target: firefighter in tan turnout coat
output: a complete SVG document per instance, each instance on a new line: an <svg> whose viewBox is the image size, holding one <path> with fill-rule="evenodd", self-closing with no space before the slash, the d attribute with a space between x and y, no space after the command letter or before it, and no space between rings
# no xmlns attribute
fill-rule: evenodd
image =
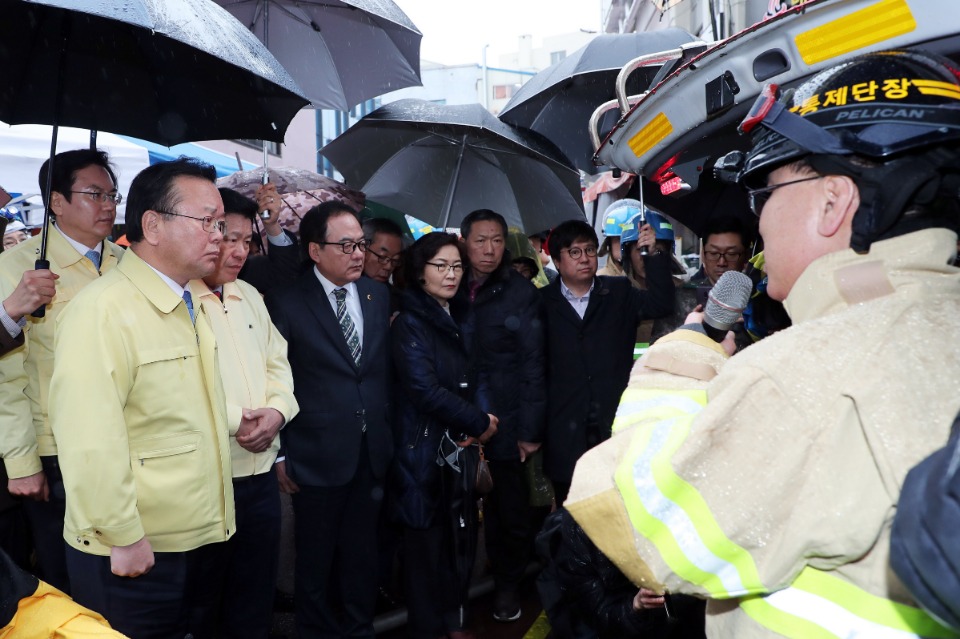
<svg viewBox="0 0 960 639"><path fill-rule="evenodd" d="M763 235L770 296L783 301L794 325L729 358L699 332L681 329L661 340L638 365L622 398L612 438L581 458L566 507L598 546L638 585L707 597L707 636L731 638L955 637L917 606L888 567L890 527L904 476L911 467L945 442L960 404L960 270L949 265L956 250L960 197L960 83L947 61L921 52L880 52L858 57L821 73L782 97L769 85L740 128L754 135L751 151L726 156L717 166L731 170L747 189Z"/></svg>

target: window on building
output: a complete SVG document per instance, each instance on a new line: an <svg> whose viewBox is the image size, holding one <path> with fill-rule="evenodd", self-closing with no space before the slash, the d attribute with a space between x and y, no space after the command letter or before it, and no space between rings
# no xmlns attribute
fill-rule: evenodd
<svg viewBox="0 0 960 639"><path fill-rule="evenodd" d="M263 149L263 141L254 139L237 139L235 142L258 149ZM281 155L279 143L268 141L267 146L268 153L278 156Z"/></svg>
<svg viewBox="0 0 960 639"><path fill-rule="evenodd" d="M493 99L509 99L516 93L520 85L516 84L509 84L505 85L493 85Z"/></svg>
<svg viewBox="0 0 960 639"><path fill-rule="evenodd" d="M550 53L550 58L551 64L556 64L566 58L566 53L565 49L560 51L555 51Z"/></svg>

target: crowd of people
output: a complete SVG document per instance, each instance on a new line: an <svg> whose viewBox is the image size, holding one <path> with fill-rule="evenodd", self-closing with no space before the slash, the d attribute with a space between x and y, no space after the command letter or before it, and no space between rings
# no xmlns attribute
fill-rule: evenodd
<svg viewBox="0 0 960 639"><path fill-rule="evenodd" d="M482 208L464 215L458 235L435 231L410 244L393 221L365 219L341 201L323 202L304 215L297 237L278 226L280 199L273 185L260 187L254 200L216 185L213 167L187 158L153 165L137 175L124 199L107 155L95 150L60 152L39 173L54 221L46 233L49 269L36 269L39 235L0 254L0 448L9 496L0 506L1 620L13 629L39 623L146 639L269 636L281 538L281 492L292 496L295 552L295 620L300 638L371 637L378 591L397 560L411 638L473 638L468 592L481 536L494 584L493 619L506 625L521 618L529 565L540 557L537 589L557 637L870 637L868 627L903 636L947 636L942 620L919 609L889 568L890 524L906 471L945 442L957 411L957 371L927 366L960 360L955 257L959 176L956 152L903 125L887 131L893 159L856 140L869 116L837 123L847 136L832 136L795 101L891 73L960 86L938 58L917 53L868 55L810 81L805 90L771 102L743 128L755 136L751 152L728 155L722 164L747 188L765 250L756 256L752 230L741 218L713 215L702 225L702 271L686 282L676 261L671 221L632 199L618 200L605 213L603 241L586 221L564 221L544 235L511 230L498 212ZM704 295L729 271L748 271L755 285L747 320L719 343L700 324ZM109 240L122 200L126 200L126 250ZM261 210L267 254L250 256ZM827 624L818 607L844 610L842 622ZM922 568L895 557L902 575ZM915 191L901 196L907 173Z"/></svg>

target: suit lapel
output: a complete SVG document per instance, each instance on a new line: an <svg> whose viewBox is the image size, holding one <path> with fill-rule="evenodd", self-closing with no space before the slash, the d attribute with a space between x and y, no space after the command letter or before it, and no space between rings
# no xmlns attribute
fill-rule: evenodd
<svg viewBox="0 0 960 639"><path fill-rule="evenodd" d="M307 307L316 318L323 330L328 334L330 341L334 346L351 365L355 367L355 363L347 345L335 313L325 293L323 288L312 269L302 279L304 294L303 299Z"/></svg>
<svg viewBox="0 0 960 639"><path fill-rule="evenodd" d="M382 303L370 282L365 277L361 277L356 284L363 316L363 336L361 362L361 368L365 368L367 364L372 358L364 356L367 352L373 355L378 347L377 340L383 336L379 332L377 310L382 308Z"/></svg>

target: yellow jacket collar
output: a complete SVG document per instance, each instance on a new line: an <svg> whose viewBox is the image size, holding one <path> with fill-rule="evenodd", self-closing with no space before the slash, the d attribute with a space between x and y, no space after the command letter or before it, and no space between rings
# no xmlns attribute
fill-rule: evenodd
<svg viewBox="0 0 960 639"><path fill-rule="evenodd" d="M928 229L873 243L869 252L863 255L848 249L823 256L812 262L797 280L784 302L786 310L794 323L832 313L852 305L865 302L891 293L908 281L914 282L918 272L925 272L956 284L960 272L948 264L956 250L957 234L945 229Z"/></svg>
<svg viewBox="0 0 960 639"><path fill-rule="evenodd" d="M145 261L132 250L128 250L119 264L118 268L157 309L164 313L171 313L182 301Z"/></svg>
<svg viewBox="0 0 960 639"><path fill-rule="evenodd" d="M190 289L195 297L200 300L204 296L214 294L211 288L202 280L192 280L189 285ZM233 282L224 283L222 287L223 291L223 298L233 297L239 299L243 299L243 292L234 280Z"/></svg>
<svg viewBox="0 0 960 639"><path fill-rule="evenodd" d="M47 255L52 264L62 268L69 267L86 257L82 255L69 243L58 229L53 229L53 223L48 231L47 240L48 238ZM104 239L101 260L101 272L106 270L108 261L114 262L111 266L115 266L123 250L111 242Z"/></svg>

